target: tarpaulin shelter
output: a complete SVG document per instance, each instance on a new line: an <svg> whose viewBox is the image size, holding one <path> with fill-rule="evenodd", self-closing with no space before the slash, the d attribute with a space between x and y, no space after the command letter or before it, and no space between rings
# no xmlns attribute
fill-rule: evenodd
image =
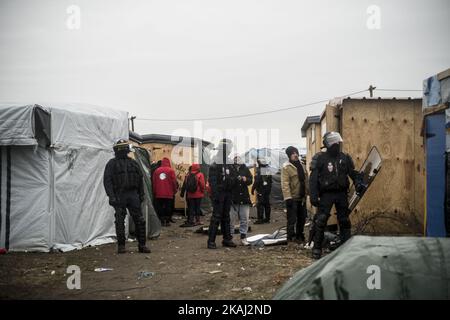
<svg viewBox="0 0 450 320"><path fill-rule="evenodd" d="M274 299L279 300L355 300L364 299L371 300L450 299L450 238L394 237L382 237L354 236L337 250L308 267L299 271L275 294Z"/></svg>
<svg viewBox="0 0 450 320"><path fill-rule="evenodd" d="M426 202L425 223L424 227L426 235L439 237L446 236L450 236L450 141L450 69L448 69L424 80L423 85L423 120L422 133L424 137L425 152L426 158Z"/></svg>
<svg viewBox="0 0 450 320"><path fill-rule="evenodd" d="M42 106L35 104L26 105L0 104L0 246L15 251L47 251L57 249L64 251L91 245L95 245L114 241L114 212L108 201L103 185L104 168L108 160L113 157L112 145L119 139L128 139L128 127L127 112L87 105L56 105Z"/></svg>

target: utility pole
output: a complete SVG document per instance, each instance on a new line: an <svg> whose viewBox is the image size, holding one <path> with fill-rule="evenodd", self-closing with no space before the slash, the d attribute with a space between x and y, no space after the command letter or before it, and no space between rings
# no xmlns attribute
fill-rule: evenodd
<svg viewBox="0 0 450 320"><path fill-rule="evenodd" d="M136 116L132 116L130 117L132 129L133 133L134 131L134 119L136 119Z"/></svg>
<svg viewBox="0 0 450 320"><path fill-rule="evenodd" d="M368 91L369 89L371 99L373 96L373 91L377 88L375 87L371 85L370 84Z"/></svg>

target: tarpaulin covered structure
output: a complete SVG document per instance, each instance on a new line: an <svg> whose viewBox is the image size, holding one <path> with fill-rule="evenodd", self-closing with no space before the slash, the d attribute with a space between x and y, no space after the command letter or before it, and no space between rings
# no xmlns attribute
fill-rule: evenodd
<svg viewBox="0 0 450 320"><path fill-rule="evenodd" d="M113 208L109 205L103 186L103 172L107 161L113 157L112 145L119 139L128 139L128 116L126 112L89 105L55 105L49 106L0 104L0 246L14 251L48 251L52 249L68 250L114 241L115 234Z"/></svg>
<svg viewBox="0 0 450 320"><path fill-rule="evenodd" d="M450 299L450 238L391 237L354 236L337 250L321 259L312 265L296 273L275 295L274 299L374 299L394 300L399 299Z"/></svg>

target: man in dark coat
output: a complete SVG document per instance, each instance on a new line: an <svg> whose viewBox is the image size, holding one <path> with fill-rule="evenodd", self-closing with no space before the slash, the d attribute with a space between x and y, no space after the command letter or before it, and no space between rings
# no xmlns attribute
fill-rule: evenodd
<svg viewBox="0 0 450 320"><path fill-rule="evenodd" d="M146 246L146 233L145 221L142 214L141 208L141 204L144 199L143 176L138 164L132 159L127 156L131 150L130 145L124 140L119 140L114 146L115 157L108 162L105 168L104 175L104 187L109 199L109 204L115 208L115 223L118 246L118 253L125 253L125 218L128 210L133 220L136 227L136 234L138 242L138 248L140 253L150 253L150 251Z"/></svg>

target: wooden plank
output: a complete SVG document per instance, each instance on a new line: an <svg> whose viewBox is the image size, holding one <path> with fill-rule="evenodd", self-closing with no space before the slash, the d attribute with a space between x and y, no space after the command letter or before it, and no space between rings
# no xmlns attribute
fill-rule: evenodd
<svg viewBox="0 0 450 320"><path fill-rule="evenodd" d="M445 112L446 109L450 107L449 106L448 104L441 104L432 107L428 107L423 110L423 117L425 117L431 114L439 113L441 112Z"/></svg>
<svg viewBox="0 0 450 320"><path fill-rule="evenodd" d="M415 146L420 136L415 124L417 116L411 100L357 100L344 100L341 133L344 140L344 152L348 152L354 160L355 165L358 169L373 145L377 146L383 159L383 167L368 192L360 202L351 218L354 225L362 225L373 218L368 231L386 233L416 233L416 212L415 207L420 205L420 200L415 199L415 194L420 192L420 187L415 185L416 154L420 153L420 147ZM415 103L421 103L417 99Z"/></svg>
<svg viewBox="0 0 450 320"><path fill-rule="evenodd" d="M418 224L417 228L420 228L422 235L424 235L425 203L425 158L424 139L421 135L423 114L422 113L422 104L420 100L413 100L412 102L414 110L414 206L416 217Z"/></svg>

